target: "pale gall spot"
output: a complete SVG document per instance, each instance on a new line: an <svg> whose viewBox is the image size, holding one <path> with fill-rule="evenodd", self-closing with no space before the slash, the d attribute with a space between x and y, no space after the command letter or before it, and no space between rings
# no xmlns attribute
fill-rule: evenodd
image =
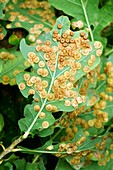
<svg viewBox="0 0 113 170"><path fill-rule="evenodd" d="M59 29L63 28L62 27L62 24L58 24L57 27Z"/></svg>
<svg viewBox="0 0 113 170"><path fill-rule="evenodd" d="M24 80L27 81L30 79L30 74L26 73L24 75Z"/></svg>
<svg viewBox="0 0 113 170"><path fill-rule="evenodd" d="M102 46L101 42L97 41L94 42L94 47L97 49L101 48Z"/></svg>
<svg viewBox="0 0 113 170"><path fill-rule="evenodd" d="M36 92L32 89L29 89L28 94L29 95L34 95L35 93Z"/></svg>
<svg viewBox="0 0 113 170"><path fill-rule="evenodd" d="M27 87L26 86L24 83L20 83L19 85L19 89L22 90L23 90Z"/></svg>
<svg viewBox="0 0 113 170"><path fill-rule="evenodd" d="M35 105L34 107L34 111L38 112L40 110L40 106L39 105Z"/></svg>
<svg viewBox="0 0 113 170"><path fill-rule="evenodd" d="M39 115L39 118L42 119L46 117L46 114L43 112L42 111Z"/></svg>
<svg viewBox="0 0 113 170"><path fill-rule="evenodd" d="M45 65L44 61L40 61L38 64L39 67L44 67Z"/></svg>
<svg viewBox="0 0 113 170"><path fill-rule="evenodd" d="M45 129L49 127L49 122L45 121L42 123L42 127Z"/></svg>
<svg viewBox="0 0 113 170"><path fill-rule="evenodd" d="M53 108L51 104L47 104L49 105L46 105L46 110L48 111L52 111Z"/></svg>
<svg viewBox="0 0 113 170"><path fill-rule="evenodd" d="M65 100L64 105L66 106L70 106L71 104L70 100Z"/></svg>
<svg viewBox="0 0 113 170"><path fill-rule="evenodd" d="M98 50L96 50L96 54L99 58L102 54L102 50L100 49Z"/></svg>
<svg viewBox="0 0 113 170"><path fill-rule="evenodd" d="M87 66L86 65L83 69L84 72L86 73L90 72L90 68Z"/></svg>
<svg viewBox="0 0 113 170"><path fill-rule="evenodd" d="M53 150L55 148L53 147L55 146L51 145L47 147L46 150L49 151Z"/></svg>

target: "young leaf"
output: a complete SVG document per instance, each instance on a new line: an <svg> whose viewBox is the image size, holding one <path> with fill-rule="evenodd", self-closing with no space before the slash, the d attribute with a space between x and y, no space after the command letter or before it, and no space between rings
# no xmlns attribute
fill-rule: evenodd
<svg viewBox="0 0 113 170"><path fill-rule="evenodd" d="M30 105L25 107L29 110L25 114L25 118L19 121L19 125L22 131L26 131L26 135L31 131L47 128L54 123L54 118L53 120L51 112L66 111L72 111L76 109L80 105L86 102L85 96L81 96L78 91L74 86L74 83L84 75L94 68L99 64L100 60L99 56L101 55L102 51L102 44L99 42L89 42L87 38L83 41L85 35L87 37L86 32L72 32L70 29L70 23L67 17L62 16L58 18L56 23L52 31L44 35L40 36L38 40L36 45L32 46L28 46L25 42L25 40L22 40L20 46L21 51L24 57L31 63L33 68L33 72L29 73L20 73L17 77L17 81L19 88L24 96L24 97L28 97L28 95L33 94L34 101L30 109ZM41 120L41 114L45 115ZM50 121L48 122L49 118L50 116ZM40 126L42 122L42 127ZM25 125L23 129L23 124Z"/></svg>

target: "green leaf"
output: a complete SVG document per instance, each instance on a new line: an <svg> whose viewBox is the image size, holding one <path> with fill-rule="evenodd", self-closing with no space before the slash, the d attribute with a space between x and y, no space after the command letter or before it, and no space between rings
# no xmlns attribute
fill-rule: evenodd
<svg viewBox="0 0 113 170"><path fill-rule="evenodd" d="M13 170L13 166L10 162L6 162L8 163L5 163L5 167L8 167L8 170Z"/></svg>
<svg viewBox="0 0 113 170"><path fill-rule="evenodd" d="M109 25L112 20L113 16L112 14L113 8L113 6L107 5L106 5L99 9L99 0L93 0L93 3L92 0L59 0L61 1L53 0L49 0L50 4L54 6L56 8L63 11L65 13L75 18L72 21L72 25L76 24L73 22L82 21L85 27L88 27L89 31L90 31L91 39L97 40L102 42L105 47L106 44L107 43L105 38L101 37L101 32L105 27ZM93 25L93 31L91 28Z"/></svg>
<svg viewBox="0 0 113 170"><path fill-rule="evenodd" d="M51 8L50 4L46 1L30 1L30 3L27 3L27 1L23 0L16 1L10 0L5 9L5 20L7 20L11 22L12 23L8 23L6 26L7 29L14 28L23 28L28 31L29 35L28 38L29 42L34 42L38 36L39 36L41 32L45 32L49 31L52 27L53 23L54 25L55 19L54 21L55 16L53 8Z"/></svg>
<svg viewBox="0 0 113 170"><path fill-rule="evenodd" d="M16 35L11 35L9 38L9 43L12 45L18 45L20 41L20 37L19 39Z"/></svg>
<svg viewBox="0 0 113 170"><path fill-rule="evenodd" d="M113 78L112 79L111 73L112 75L113 66L113 60L111 56L113 55L109 56L111 57L105 58L103 58L103 62L101 68L100 76L98 77L99 81L98 79L97 89L96 89L98 94L101 94L102 93L108 97L106 99L104 96L100 95L100 103L102 99L104 102L105 100L106 104L104 108L102 108L103 113L104 112L107 112L108 114L108 121L106 121L106 124L111 120L113 116L113 112L112 110L113 104L112 100L109 99L112 98L113 98L113 95L112 84L109 84L110 80L111 82ZM105 76L104 80L101 80L101 77L103 73L106 77ZM107 63L110 62L112 63L112 64L111 68L110 66L107 66ZM111 88L111 90L109 91L107 91L107 88Z"/></svg>
<svg viewBox="0 0 113 170"><path fill-rule="evenodd" d="M112 170L113 164L113 160L111 158L110 162L106 163L108 164L104 166L100 166L96 163L98 162L93 162L89 165L85 167L81 168L84 170L90 170L94 169L103 170Z"/></svg>
<svg viewBox="0 0 113 170"><path fill-rule="evenodd" d="M16 81L15 76L20 72L21 72L27 68L30 67L30 63L29 63L26 61L25 60L22 55L20 51L16 51L16 48L13 49L13 47L11 50L1 49L0 52L0 61L2 64L2 69L0 75L0 82L4 84L5 85L9 84L11 85L15 85L16 83Z"/></svg>
<svg viewBox="0 0 113 170"><path fill-rule="evenodd" d="M0 132L1 132L4 126L4 119L1 113L0 116Z"/></svg>
<svg viewBox="0 0 113 170"><path fill-rule="evenodd" d="M5 15L4 16L3 11L5 7L9 0L4 0L6 1L1 2L3 1L0 1L0 19L3 19Z"/></svg>
<svg viewBox="0 0 113 170"><path fill-rule="evenodd" d="M26 160L24 159L19 159L15 161L14 160L15 167L16 165L16 170L32 170L30 169L35 170L39 170L38 165L38 163L34 163L26 162Z"/></svg>
<svg viewBox="0 0 113 170"><path fill-rule="evenodd" d="M5 28L0 24L0 40L3 40L6 35L7 32Z"/></svg>
<svg viewBox="0 0 113 170"><path fill-rule="evenodd" d="M33 104L25 107L30 111L24 111L25 118L19 121L19 125L22 131L26 131L26 134L37 129L44 130L43 123L47 123L48 127L54 123L53 117L51 113L61 111L71 111L75 110L79 106L85 105L84 96L79 95L78 89L74 87L74 83L91 70L95 68L99 64L100 60L99 56L102 51L102 46L100 42L91 42L85 43L84 47L78 43L82 39L81 35L81 31L79 32L74 32L70 31L70 20L66 17L63 16L58 18L56 23L51 32L46 34L39 37L37 43L41 41L41 45L28 46L23 38L20 44L20 49L22 53L26 60L30 62L33 68L33 72L20 73L17 77L17 82L22 93L26 98L32 93L34 99ZM63 42L56 40L54 36L56 31L58 35L60 37L67 35L68 42L63 48ZM69 50L73 53L65 54L64 55L65 58L63 60L66 64L62 65L62 61L61 57L65 50ZM92 55L95 60L91 66L88 66L88 63L91 57ZM46 50L46 46L51 52L52 58L48 60L49 53ZM43 112L45 116L43 119L40 119L41 112ZM42 87L43 82L48 85ZM100 44L100 47L96 47L95 44ZM53 89L58 87L58 91ZM34 56L34 61L32 60L32 56ZM84 36L88 33L84 32ZM66 74L70 75L68 78ZM46 45L47 42L50 45ZM76 55L79 57L76 59ZM71 91L72 95L69 94ZM64 42L65 39L62 38ZM73 45L73 41L75 42ZM41 50L38 49L41 48Z"/></svg>
<svg viewBox="0 0 113 170"><path fill-rule="evenodd" d="M26 163L25 159L17 159L19 160L15 160L14 163L17 169L18 170L23 170L21 169L25 170L26 168Z"/></svg>
<svg viewBox="0 0 113 170"><path fill-rule="evenodd" d="M55 170L73 170L73 168L67 163L68 162L63 159L59 159L59 160L56 166Z"/></svg>

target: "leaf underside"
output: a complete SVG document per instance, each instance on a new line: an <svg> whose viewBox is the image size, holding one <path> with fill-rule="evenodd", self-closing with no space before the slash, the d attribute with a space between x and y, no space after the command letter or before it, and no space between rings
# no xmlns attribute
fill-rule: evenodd
<svg viewBox="0 0 113 170"><path fill-rule="evenodd" d="M52 125L55 121L54 116L53 118L52 112L64 111L68 111L70 112L81 106L85 105L86 101L86 96L80 95L78 88L74 86L75 82L93 69L99 64L100 60L99 56L101 55L102 51L102 44L99 42L90 42L87 38L84 40L83 36L87 36L87 32L83 31L74 32L70 31L70 23L67 17L62 16L57 19L56 23L51 32L50 32L45 35L40 36L37 41L37 44L33 46L29 46L26 44L24 38L21 42L20 47L22 53L26 60L30 62L33 68L33 72L28 72L20 73L17 77L17 83L24 97L28 97L31 93L34 99L32 104L25 107L25 111L24 113L25 117L19 121L19 125L21 130L27 132L32 132L38 130L40 131L47 128Z"/></svg>

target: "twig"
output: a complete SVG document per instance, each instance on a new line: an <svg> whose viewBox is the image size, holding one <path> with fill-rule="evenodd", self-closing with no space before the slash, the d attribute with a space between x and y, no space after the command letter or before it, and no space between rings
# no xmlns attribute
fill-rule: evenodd
<svg viewBox="0 0 113 170"><path fill-rule="evenodd" d="M23 141L23 137L21 136L13 142L8 148L4 149L2 153L0 155L0 160L2 163L2 158L4 157L9 153L11 153L15 146L16 146L21 142Z"/></svg>

